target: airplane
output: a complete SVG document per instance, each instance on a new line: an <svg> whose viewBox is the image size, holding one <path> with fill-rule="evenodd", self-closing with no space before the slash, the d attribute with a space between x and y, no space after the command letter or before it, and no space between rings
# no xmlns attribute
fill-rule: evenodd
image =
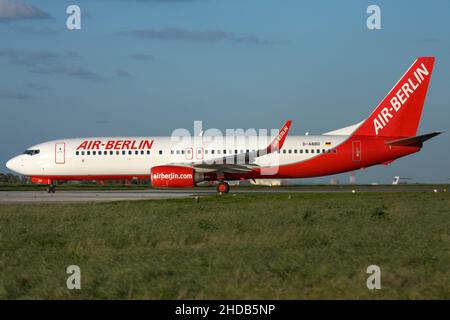
<svg viewBox="0 0 450 320"><path fill-rule="evenodd" d="M6 165L10 170L29 177L33 183L48 185L48 192L55 193L55 181L83 180L150 179L153 188L172 188L193 187L203 181L216 183L216 188L219 193L227 193L231 189L227 181L237 180L306 178L338 174L382 164L387 165L397 159L420 151L424 142L442 132L438 132L416 135L435 61L435 57L419 57L415 61L374 110L368 118L356 124L320 135L288 136L292 120L287 121L269 145L265 147L245 137L239 139L207 141L203 138L189 139L185 143L174 141L173 137L111 137L64 139L45 142L28 148L24 153L9 160Z"/></svg>

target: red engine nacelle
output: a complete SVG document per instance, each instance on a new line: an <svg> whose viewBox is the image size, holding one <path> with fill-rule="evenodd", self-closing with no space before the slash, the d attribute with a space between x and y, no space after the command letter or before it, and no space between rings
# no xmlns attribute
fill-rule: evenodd
<svg viewBox="0 0 450 320"><path fill-rule="evenodd" d="M192 187L196 184L194 183L201 181L199 174L195 172L193 168L188 167L174 166L159 166L151 168L151 182L153 187Z"/></svg>

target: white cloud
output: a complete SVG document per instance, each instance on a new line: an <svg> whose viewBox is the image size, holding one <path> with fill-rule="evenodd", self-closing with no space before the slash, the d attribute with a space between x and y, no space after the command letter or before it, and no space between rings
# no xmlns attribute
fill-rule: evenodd
<svg viewBox="0 0 450 320"><path fill-rule="evenodd" d="M197 31L180 28L168 27L170 28L156 29L137 29L125 32L116 33L119 35L126 35L149 39L193 41L202 42L212 42L229 41L241 43L256 44L268 45L279 44L279 43L258 38L258 37L250 35L237 35L231 32L220 30L215 30Z"/></svg>
<svg viewBox="0 0 450 320"><path fill-rule="evenodd" d="M0 0L0 22L24 19L45 19L50 17L49 14L34 6L21 1L15 0Z"/></svg>

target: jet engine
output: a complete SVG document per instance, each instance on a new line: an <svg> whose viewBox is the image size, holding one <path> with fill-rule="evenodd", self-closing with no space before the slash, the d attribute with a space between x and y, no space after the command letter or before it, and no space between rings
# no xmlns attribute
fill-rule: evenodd
<svg viewBox="0 0 450 320"><path fill-rule="evenodd" d="M168 188L172 187L174 188L193 187L196 183L204 180L204 177L202 173L195 172L193 168L189 167L177 166L166 165L164 166L156 166L151 169L151 182L153 187L162 188Z"/></svg>

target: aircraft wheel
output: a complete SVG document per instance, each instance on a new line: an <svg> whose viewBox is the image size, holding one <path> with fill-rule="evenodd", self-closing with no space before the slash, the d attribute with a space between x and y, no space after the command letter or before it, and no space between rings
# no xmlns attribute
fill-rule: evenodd
<svg viewBox="0 0 450 320"><path fill-rule="evenodd" d="M49 185L47 189L47 192L50 193L55 193L56 191L56 186L54 185Z"/></svg>
<svg viewBox="0 0 450 320"><path fill-rule="evenodd" d="M226 182L222 182L224 181L220 182L219 183L216 188L218 193L224 194L229 192L230 188L229 184Z"/></svg>

